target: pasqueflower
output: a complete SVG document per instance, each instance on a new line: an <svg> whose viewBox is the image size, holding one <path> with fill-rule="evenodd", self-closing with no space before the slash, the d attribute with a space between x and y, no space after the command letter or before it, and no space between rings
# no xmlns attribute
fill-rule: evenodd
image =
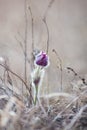
<svg viewBox="0 0 87 130"><path fill-rule="evenodd" d="M48 66L49 62L49 59L46 53L42 51L43 52L41 52L36 56L35 60L35 64L41 66L41 67L45 67Z"/></svg>

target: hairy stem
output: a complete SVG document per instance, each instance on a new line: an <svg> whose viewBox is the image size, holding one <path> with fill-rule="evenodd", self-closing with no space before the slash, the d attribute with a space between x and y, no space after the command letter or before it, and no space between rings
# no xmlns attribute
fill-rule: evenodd
<svg viewBox="0 0 87 130"><path fill-rule="evenodd" d="M38 98L38 86L35 86L35 94L34 105L36 105Z"/></svg>

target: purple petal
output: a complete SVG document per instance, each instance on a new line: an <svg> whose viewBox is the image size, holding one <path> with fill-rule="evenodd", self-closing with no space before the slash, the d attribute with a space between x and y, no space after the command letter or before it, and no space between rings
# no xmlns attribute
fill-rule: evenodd
<svg viewBox="0 0 87 130"><path fill-rule="evenodd" d="M36 64L44 67L48 65L48 55L47 57L46 53L42 52L40 53L36 56L35 62Z"/></svg>

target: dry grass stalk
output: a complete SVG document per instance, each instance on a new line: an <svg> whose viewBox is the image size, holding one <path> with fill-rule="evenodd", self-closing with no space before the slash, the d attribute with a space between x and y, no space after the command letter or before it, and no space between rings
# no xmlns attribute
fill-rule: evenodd
<svg viewBox="0 0 87 130"><path fill-rule="evenodd" d="M22 102L15 97L11 97L4 109L0 112L0 127L3 128L7 126L7 124L10 125L10 120L13 125L17 120L19 117L24 106Z"/></svg>

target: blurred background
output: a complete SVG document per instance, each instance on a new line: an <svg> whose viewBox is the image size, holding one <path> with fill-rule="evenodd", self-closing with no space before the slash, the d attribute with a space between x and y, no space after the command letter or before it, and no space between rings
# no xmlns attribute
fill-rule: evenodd
<svg viewBox="0 0 87 130"><path fill-rule="evenodd" d="M60 63L59 58L61 59L62 69L63 69L62 74L62 87L64 91L68 91L70 88L70 83L73 79L73 73L68 73L67 69L65 68L68 66L74 69L81 76L86 78L87 70L87 55L86 57L87 51L87 0L26 0L26 5L27 5L26 9L27 17L27 54L29 59L31 59L32 45L32 22L29 7L31 8L33 19L33 26L34 30L33 34L34 38L33 37L34 43L34 48L37 49L41 50L46 51L47 45L47 38L48 38L46 25L44 24L43 19L45 15L46 17L46 21L49 31L49 49L48 53L50 60L50 65L47 69L45 79L43 85L44 91L55 92L60 91L61 85L61 72L59 68L56 66L60 66ZM25 18L25 0L0 0L0 56L4 57L8 59L10 68L16 73L23 78L24 76L24 56L23 51L20 45L20 41L22 45L24 48L25 30L26 25ZM29 64L27 64L27 68L28 80L29 80L31 70ZM55 49L58 55L58 56L51 50ZM1 71L1 76L2 74L2 69Z"/></svg>

